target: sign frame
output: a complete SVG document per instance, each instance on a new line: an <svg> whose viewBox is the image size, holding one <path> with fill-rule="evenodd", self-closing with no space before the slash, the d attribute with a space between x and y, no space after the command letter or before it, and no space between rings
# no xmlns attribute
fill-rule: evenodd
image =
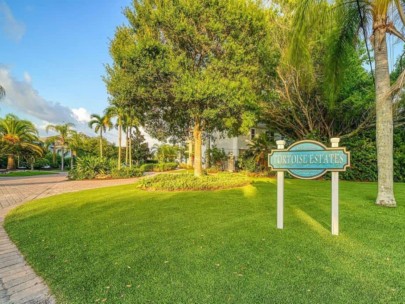
<svg viewBox="0 0 405 304"><path fill-rule="evenodd" d="M273 171L280 171L287 172L296 178L301 179L311 180L312 179L316 179L322 176L328 172L345 172L347 168L351 166L350 160L351 156L349 151L346 150L346 147L327 147L322 143L317 141L311 140L302 140L297 142L296 142L291 145L286 149L273 149L269 155L268 153L268 162L269 168ZM317 168L324 171L318 174L313 176L307 177L300 176L292 172L287 167L286 169L274 168L270 161L271 157L276 153L281 152L299 152L299 150L295 151L291 151L291 149L297 146L301 145L307 143L314 144L324 149L322 150L303 150L306 151L312 151L316 152L329 151L340 151L347 155L347 162L342 169L336 168L338 169L332 168ZM298 169L297 167L293 169ZM304 170L306 169L301 169Z"/></svg>

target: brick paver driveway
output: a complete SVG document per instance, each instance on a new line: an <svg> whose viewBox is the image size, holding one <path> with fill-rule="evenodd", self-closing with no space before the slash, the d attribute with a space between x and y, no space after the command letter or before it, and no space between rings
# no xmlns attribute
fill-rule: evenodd
<svg viewBox="0 0 405 304"><path fill-rule="evenodd" d="M4 304L35 303L56 303L50 294L48 288L41 278L36 275L30 266L26 263L16 247L8 237L3 227L3 221L5 216L11 209L28 201L35 199L63 193L110 186L134 183L135 179L111 180L83 181L68 181L64 173L51 175L30 177L0 177L0 303Z"/></svg>

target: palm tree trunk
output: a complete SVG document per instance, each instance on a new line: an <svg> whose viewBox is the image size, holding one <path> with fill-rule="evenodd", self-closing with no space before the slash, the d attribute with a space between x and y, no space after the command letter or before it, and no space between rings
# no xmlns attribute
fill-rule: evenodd
<svg viewBox="0 0 405 304"><path fill-rule="evenodd" d="M52 159L53 161L54 166L56 162L56 153L55 142L53 145L53 157Z"/></svg>
<svg viewBox="0 0 405 304"><path fill-rule="evenodd" d="M61 171L64 171L64 148L62 144L61 152L62 156L61 161Z"/></svg>
<svg viewBox="0 0 405 304"><path fill-rule="evenodd" d="M118 138L119 143L118 160L118 165L117 167L119 171L121 167L121 145L122 135L122 131L121 118L118 118L119 130L119 140Z"/></svg>
<svg viewBox="0 0 405 304"><path fill-rule="evenodd" d="M14 170L15 168L15 160L13 155L8 155L7 158L7 170Z"/></svg>
<svg viewBox="0 0 405 304"><path fill-rule="evenodd" d="M394 207L396 206L393 189L393 126L392 103L390 92L390 83L387 48L386 38L386 34L385 30L377 27L379 22L385 23L385 17L377 16L377 20L374 20L374 28L376 28L374 35L375 76L376 86L376 132L377 154L378 176L378 194L376 204L385 206Z"/></svg>
<svg viewBox="0 0 405 304"><path fill-rule="evenodd" d="M102 139L103 139L102 135L102 131L100 128L100 158L104 157L103 156L103 152Z"/></svg>
<svg viewBox="0 0 405 304"><path fill-rule="evenodd" d="M71 155L70 160L70 170L74 169L73 168L73 152L71 148L70 151L70 157Z"/></svg>
<svg viewBox="0 0 405 304"><path fill-rule="evenodd" d="M193 135L195 143L195 147L194 156L195 154L194 161L194 176L198 177L202 176L202 158L201 160L202 152L202 133L199 120L197 121L194 126Z"/></svg>
<svg viewBox="0 0 405 304"><path fill-rule="evenodd" d="M129 160L129 142L128 129L128 125L127 128L125 132L126 132L126 142L125 157L125 163L128 164Z"/></svg>

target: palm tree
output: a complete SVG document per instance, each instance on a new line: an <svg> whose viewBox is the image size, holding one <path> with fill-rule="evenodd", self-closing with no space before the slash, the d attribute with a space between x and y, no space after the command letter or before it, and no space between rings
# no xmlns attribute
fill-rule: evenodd
<svg viewBox="0 0 405 304"><path fill-rule="evenodd" d="M55 166L56 162L56 149L58 138L58 136L49 136L51 137L47 137L45 141L45 150L48 151L51 146L52 149L52 162Z"/></svg>
<svg viewBox="0 0 405 304"><path fill-rule="evenodd" d="M64 150L68 141L68 138L70 134L74 131L70 128L74 127L74 124L70 123L64 123L66 124L56 125L49 125L45 128L48 133L50 130L55 132L59 134L57 136L58 139L58 143L61 149L62 160L61 165L61 169L63 172L64 168Z"/></svg>
<svg viewBox="0 0 405 304"><path fill-rule="evenodd" d="M90 122L88 124L90 128L94 128L95 132L100 134L100 158L104 157L103 156L103 145L102 147L103 139L103 132L105 133L107 130L107 128L110 129L112 128L112 124L109 115L105 115L101 116L96 114L92 114Z"/></svg>
<svg viewBox="0 0 405 304"><path fill-rule="evenodd" d="M404 70L392 86L390 82L387 45L387 34L391 34L405 43L405 36L402 31L405 24L404 1L396 0L361 0L351 1L337 0L332 2L328 0L301 0L295 14L294 48L298 49L305 45L305 35L309 33L312 27L318 24L326 28L325 22L320 23L316 20L323 20L334 22L332 29L330 53L331 63L330 67L335 71L335 76L339 77L347 46L356 42L360 32L366 38L366 45L368 50L367 40L369 37L374 51L375 75L376 109L376 130L378 177L378 193L376 204L386 206L395 207L396 203L393 190L393 94L397 93L403 86L405 78ZM295 57L301 52L294 51ZM304 50L301 55L308 54ZM368 38L368 31L372 33Z"/></svg>
<svg viewBox="0 0 405 304"><path fill-rule="evenodd" d="M38 132L34 125L29 121L25 120L21 120L16 116L12 114L8 114L4 119L0 119L0 136L1 150L0 152L5 154L8 156L7 167L8 170L12 170L15 169L15 161L14 157L18 152L23 150L32 152L38 155L42 155L43 149L37 144L39 141L38 136Z"/></svg>
<svg viewBox="0 0 405 304"><path fill-rule="evenodd" d="M133 108L129 108L124 116L123 123L123 128L126 133L126 163L128 163L130 167L131 169L132 167L132 132L134 128L137 130L139 126L139 120L135 115Z"/></svg>
<svg viewBox="0 0 405 304"><path fill-rule="evenodd" d="M83 134L77 132L72 130L69 138L68 145L68 146L70 150L71 160L70 168L73 169L74 161L73 162L74 156L77 156L78 151L83 145L83 140L84 142L83 135Z"/></svg>
<svg viewBox="0 0 405 304"><path fill-rule="evenodd" d="M119 135L118 143L119 147L118 154L118 161L117 168L120 169L121 167L121 163L122 137L123 120L126 112L124 107L117 104L112 104L112 105L108 107L105 111L105 115L110 118L116 117L117 121L116 125L118 128L118 137Z"/></svg>
<svg viewBox="0 0 405 304"><path fill-rule="evenodd" d="M268 135L265 133L263 133L258 136L248 141L247 145L249 151L253 156L257 164L259 164L261 170L265 169L267 166L267 156L270 152L272 148L276 148L273 142L275 141L270 139Z"/></svg>

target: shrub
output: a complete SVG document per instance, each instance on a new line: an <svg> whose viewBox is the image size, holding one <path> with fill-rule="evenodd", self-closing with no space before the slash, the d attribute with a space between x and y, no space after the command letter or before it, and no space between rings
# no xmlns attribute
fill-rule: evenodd
<svg viewBox="0 0 405 304"><path fill-rule="evenodd" d="M206 169L206 172L209 173L219 173L217 172L222 171L222 168L219 168L215 166L213 166L211 167Z"/></svg>
<svg viewBox="0 0 405 304"><path fill-rule="evenodd" d="M254 172L258 172L259 170L257 163L254 158L255 157L248 157L244 155L239 159L238 164L238 165L242 170L253 173Z"/></svg>
<svg viewBox="0 0 405 304"><path fill-rule="evenodd" d="M160 163L156 165L155 164L154 171L157 172L162 172L166 171L175 170L178 166L178 164L174 162L170 163Z"/></svg>
<svg viewBox="0 0 405 304"><path fill-rule="evenodd" d="M199 177L196 177L191 174L160 174L150 178L145 178L138 182L137 186L142 189L149 190L165 190L169 191L184 190L210 190L225 189L244 186L250 183L250 179L245 175L230 173L221 173L214 175L207 175Z"/></svg>
<svg viewBox="0 0 405 304"><path fill-rule="evenodd" d="M144 164L140 166L141 167L139 168L145 172L152 172L154 169L155 164L151 164L147 163L148 164Z"/></svg>
<svg viewBox="0 0 405 304"><path fill-rule="evenodd" d="M162 172L176 169L178 166L178 164L173 162L174 163L167 163L149 164L143 164L140 168L145 172L153 172L151 171L158 172Z"/></svg>
<svg viewBox="0 0 405 304"><path fill-rule="evenodd" d="M87 156L83 157L77 158L76 167L70 170L68 175L69 179L81 180L84 179L94 179L98 176L105 176L109 174L110 168L108 162L105 158L100 159L99 157L91 156Z"/></svg>
<svg viewBox="0 0 405 304"><path fill-rule="evenodd" d="M111 177L114 178L126 178L139 177L143 175L144 171L140 168L135 168L123 167L125 168L117 169L113 169L111 172Z"/></svg>
<svg viewBox="0 0 405 304"><path fill-rule="evenodd" d="M345 146L351 154L351 167L345 172L341 173L341 178L346 180L365 181L377 181L378 176L377 165L377 155L375 139L375 131L369 131L342 141L341 146ZM394 131L394 180L397 182L401 182L405 181L405 130L398 128Z"/></svg>
<svg viewBox="0 0 405 304"><path fill-rule="evenodd" d="M35 160L34 165L34 169L42 169L43 167L50 166L50 161L46 158L39 158Z"/></svg>

